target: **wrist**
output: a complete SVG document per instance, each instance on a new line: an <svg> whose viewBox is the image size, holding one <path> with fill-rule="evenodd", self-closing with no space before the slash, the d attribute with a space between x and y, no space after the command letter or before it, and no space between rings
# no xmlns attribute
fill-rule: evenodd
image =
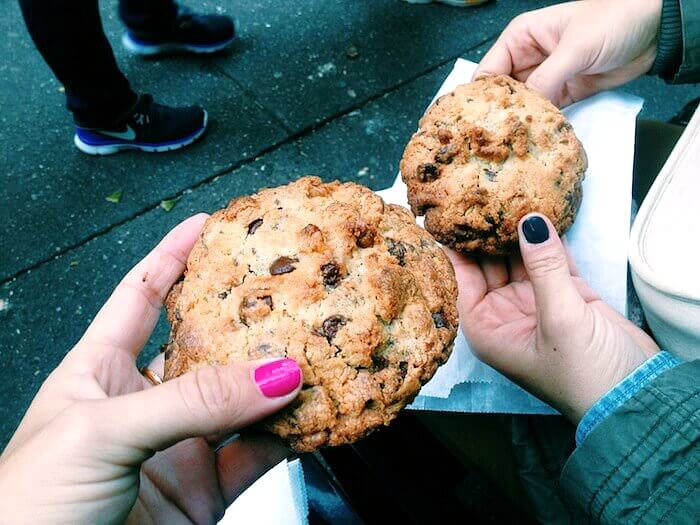
<svg viewBox="0 0 700 525"><path fill-rule="evenodd" d="M631 398L641 389L661 374L681 363L681 361L667 352L658 352L639 366L618 383L592 405L585 413L578 423L576 433L576 444L580 445L596 426Z"/></svg>
<svg viewBox="0 0 700 525"><path fill-rule="evenodd" d="M647 361L653 354L644 352L636 345L631 348L618 348L616 352L608 351L596 352L579 359L578 363L569 365L569 379L561 389L562 393L567 392L567 396L561 396L561 406L554 406L576 426L595 403ZM615 348L615 344L609 341L607 348Z"/></svg>

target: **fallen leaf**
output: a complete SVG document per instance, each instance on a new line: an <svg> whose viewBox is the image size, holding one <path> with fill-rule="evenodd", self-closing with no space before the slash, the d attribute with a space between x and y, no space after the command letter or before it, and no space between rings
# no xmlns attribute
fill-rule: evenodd
<svg viewBox="0 0 700 525"><path fill-rule="evenodd" d="M122 190L117 190L105 197L105 200L112 203L119 203L121 200L122 194Z"/></svg>
<svg viewBox="0 0 700 525"><path fill-rule="evenodd" d="M171 211L176 204L180 199L182 197L175 197L177 198L162 200L159 206L167 212Z"/></svg>

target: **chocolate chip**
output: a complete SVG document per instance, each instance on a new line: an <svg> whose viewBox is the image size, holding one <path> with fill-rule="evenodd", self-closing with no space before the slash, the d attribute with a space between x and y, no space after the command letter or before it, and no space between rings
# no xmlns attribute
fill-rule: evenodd
<svg viewBox="0 0 700 525"><path fill-rule="evenodd" d="M269 270L271 275L280 275L292 272L297 268L292 264L298 262L298 259L285 256L282 256L277 259L270 264Z"/></svg>
<svg viewBox="0 0 700 525"><path fill-rule="evenodd" d="M493 181L496 179L497 175L497 173L489 169L485 169L483 170L484 174L489 181Z"/></svg>
<svg viewBox="0 0 700 525"><path fill-rule="evenodd" d="M573 129L570 123L569 123L565 121L559 125L559 131L568 131Z"/></svg>
<svg viewBox="0 0 700 525"><path fill-rule="evenodd" d="M258 218L250 223L248 226L248 235L250 235L254 234L257 229L263 224L263 220L262 218Z"/></svg>
<svg viewBox="0 0 700 525"><path fill-rule="evenodd" d="M457 148L453 146L444 146L438 150L438 152L435 157L435 161L439 163L446 164L450 164L455 156L457 155Z"/></svg>
<svg viewBox="0 0 700 525"><path fill-rule="evenodd" d="M228 291L225 291L218 293L218 298L224 300L222 299L226 299L229 293Z"/></svg>
<svg viewBox="0 0 700 525"><path fill-rule="evenodd" d="M273 305L271 296L267 295L250 295L243 298L239 307L239 317L241 321L245 326L249 326L251 323L262 320L265 317L273 310Z"/></svg>
<svg viewBox="0 0 700 525"><path fill-rule="evenodd" d="M406 245L401 241L396 241L392 239L387 238L385 241L387 245L389 253L396 258L401 266L405 266L405 256L407 252Z"/></svg>
<svg viewBox="0 0 700 525"><path fill-rule="evenodd" d="M354 232L353 232L356 239L356 243L358 247L364 248L368 248L374 245L375 239L375 233L373 230L363 223L360 223L355 226Z"/></svg>
<svg viewBox="0 0 700 525"><path fill-rule="evenodd" d="M403 361L399 363L399 368L400 372L404 375L407 373L408 363L404 361Z"/></svg>
<svg viewBox="0 0 700 525"><path fill-rule="evenodd" d="M450 131L446 129L439 129L437 134L438 138L441 143L446 144L450 142L450 141L453 137L452 133Z"/></svg>
<svg viewBox="0 0 700 525"><path fill-rule="evenodd" d="M380 405L376 400L370 399L366 401L364 406L364 410L374 410L380 408Z"/></svg>
<svg viewBox="0 0 700 525"><path fill-rule="evenodd" d="M372 355L371 357L372 363L372 367L375 371L383 369L387 367L389 363L388 360L381 356L376 355Z"/></svg>
<svg viewBox="0 0 700 525"><path fill-rule="evenodd" d="M320 331L320 335L324 336L329 342L334 338L341 327L347 323L347 319L340 315L334 315L324 320Z"/></svg>
<svg viewBox="0 0 700 525"><path fill-rule="evenodd" d="M431 182L439 178L440 174L439 167L434 164L430 163L425 163L420 165L419 165L416 171L416 175L421 182Z"/></svg>
<svg viewBox="0 0 700 525"><path fill-rule="evenodd" d="M431 314L436 328L446 328L447 326L446 320L444 318L442 314L442 312L436 312Z"/></svg>
<svg viewBox="0 0 700 525"><path fill-rule="evenodd" d="M331 262L321 266L321 272L323 277L323 281L325 285L330 286L336 286L341 277L340 273L340 269L335 263Z"/></svg>

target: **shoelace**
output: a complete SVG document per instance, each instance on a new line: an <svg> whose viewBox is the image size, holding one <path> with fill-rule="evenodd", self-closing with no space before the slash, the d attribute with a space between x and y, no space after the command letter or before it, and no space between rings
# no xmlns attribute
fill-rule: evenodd
<svg viewBox="0 0 700 525"><path fill-rule="evenodd" d="M158 104L154 103L153 98L150 94L143 94L140 98L131 119L134 124L140 127L143 127L148 125L155 120L158 121L162 107Z"/></svg>
<svg viewBox="0 0 700 525"><path fill-rule="evenodd" d="M178 5L178 13L176 19L177 26L181 29L189 29L196 24L202 22L206 15L200 15L194 12L189 8L184 6Z"/></svg>

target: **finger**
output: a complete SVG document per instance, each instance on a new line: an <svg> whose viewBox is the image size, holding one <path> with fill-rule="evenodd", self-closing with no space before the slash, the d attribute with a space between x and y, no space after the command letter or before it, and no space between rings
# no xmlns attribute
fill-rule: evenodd
<svg viewBox="0 0 700 525"><path fill-rule="evenodd" d="M473 75L472 81L483 75L494 74L501 74L510 75L513 70L513 59L506 42L506 32L508 29L507 27L502 36L498 38L494 44L484 56L477 67Z"/></svg>
<svg viewBox="0 0 700 525"><path fill-rule="evenodd" d="M161 381L164 376L164 359L165 361L164 353L160 352L156 357L154 357L151 361L146 368L147 368L157 376ZM143 388L150 388L155 386L151 380L145 376L143 369L139 370L142 380Z"/></svg>
<svg viewBox="0 0 700 525"><path fill-rule="evenodd" d="M163 500L170 503L188 515L194 523L217 523L226 507L219 489L219 484L215 476L217 459L214 451L204 440L195 438L183 440L156 454L141 465L142 482L151 483L158 492L164 496ZM170 509L157 499L151 503L156 514L163 512L160 523L171 523L165 517Z"/></svg>
<svg viewBox="0 0 700 525"><path fill-rule="evenodd" d="M161 352L149 363L148 367L161 378L165 377L164 376L164 367L165 355Z"/></svg>
<svg viewBox="0 0 700 525"><path fill-rule="evenodd" d="M185 269L187 258L208 216L204 214L199 214L184 221L167 234L157 247L133 268L120 283L95 318L78 345L85 346L103 345L124 350L136 356L150 336L159 317L164 298Z"/></svg>
<svg viewBox="0 0 700 525"><path fill-rule="evenodd" d="M292 454L291 450L283 445L280 439L272 435L256 433L241 435L237 440L218 451L217 456L217 468L221 493L227 506L267 471Z"/></svg>
<svg viewBox="0 0 700 525"><path fill-rule="evenodd" d="M551 54L528 76L526 83L527 86L539 92L547 98L557 105L561 105L563 98L563 90L566 81L585 69L585 65L582 61L583 53L578 53L575 48L568 46L565 42L561 42L553 50Z"/></svg>
<svg viewBox="0 0 700 525"><path fill-rule="evenodd" d="M508 273L505 258L486 256L479 261L485 278L488 292L504 287L508 284Z"/></svg>
<svg viewBox="0 0 700 525"><path fill-rule="evenodd" d="M302 385L302 373L296 362L291 359L284 358L271 361L241 363L217 367L204 367L152 388L100 402L99 431L113 443L120 444L135 452L134 463L142 461L154 451L163 449L186 438L204 436L234 431L270 415L283 407L296 397Z"/></svg>
<svg viewBox="0 0 700 525"><path fill-rule="evenodd" d="M517 80L524 83L526 82L530 75L536 68L539 64L535 64L537 65L526 67L518 71L514 71L512 76Z"/></svg>
<svg viewBox="0 0 700 525"><path fill-rule="evenodd" d="M509 273L509 277L511 282L520 282L529 280L521 257L519 253L518 255L510 255L508 259Z"/></svg>
<svg viewBox="0 0 700 525"><path fill-rule="evenodd" d="M443 248L445 252L450 259L454 267L459 292L458 303L462 314L468 314L484 297L488 290L485 276L482 269L476 261L471 257L462 254L450 249Z"/></svg>
<svg viewBox="0 0 700 525"><path fill-rule="evenodd" d="M585 304L578 291L569 270L566 253L555 229L547 218L539 214L527 214L519 224L519 239L522 258L526 270L533 287L538 316L543 329L553 328L566 318L565 314L576 316L576 308L583 308Z"/></svg>

